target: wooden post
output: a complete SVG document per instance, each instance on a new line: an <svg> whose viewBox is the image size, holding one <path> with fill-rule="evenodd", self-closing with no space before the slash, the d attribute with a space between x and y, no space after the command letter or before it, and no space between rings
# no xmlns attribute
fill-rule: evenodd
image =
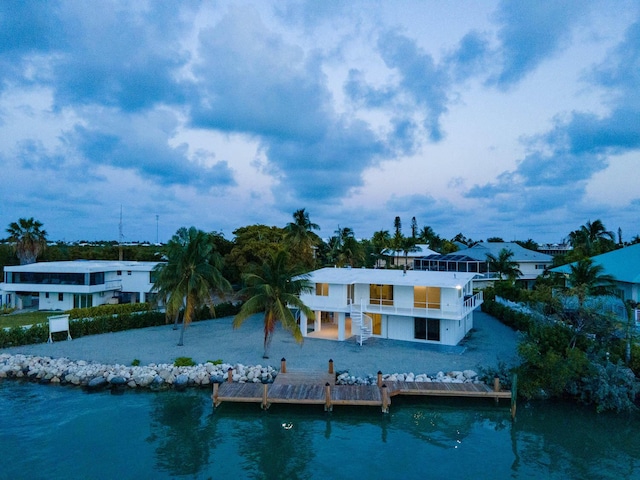
<svg viewBox="0 0 640 480"><path fill-rule="evenodd" d="M218 396L218 392L219 386L218 382L214 382L213 385L212 402L212 406L215 408L217 406Z"/></svg>
<svg viewBox="0 0 640 480"><path fill-rule="evenodd" d="M494 388L493 386L494 392L500 392L500 380L498 376L495 376L494 379ZM497 395L494 399L496 404L498 404L499 400L498 396Z"/></svg>
<svg viewBox="0 0 640 480"><path fill-rule="evenodd" d="M380 388L382 384L382 373L383 372L379 371L377 373L377 386Z"/></svg>
<svg viewBox="0 0 640 480"><path fill-rule="evenodd" d="M332 359L330 359L328 365L328 372L329 374L333 374L334 372L334 363Z"/></svg>
<svg viewBox="0 0 640 480"><path fill-rule="evenodd" d="M268 385L269 384L265 383L263 385L263 392L262 405L262 409L264 410L268 409L268 402L267 397Z"/></svg>
<svg viewBox="0 0 640 480"><path fill-rule="evenodd" d="M512 381L511 398L511 414L512 420L515 420L516 412L517 389L517 374L514 374L513 377Z"/></svg>
<svg viewBox="0 0 640 480"><path fill-rule="evenodd" d="M381 388L382 398L382 412L384 413L388 413L389 411L389 400L387 388L386 384L383 384Z"/></svg>
<svg viewBox="0 0 640 480"><path fill-rule="evenodd" d="M328 381L325 385L325 411L332 411L331 396L331 389L330 384Z"/></svg>
<svg viewBox="0 0 640 480"><path fill-rule="evenodd" d="M281 360L281 368L280 373L286 373L286 359L283 357Z"/></svg>
<svg viewBox="0 0 640 480"><path fill-rule="evenodd" d="M227 376L227 381L228 383L232 383L233 381L233 370L231 367L228 369Z"/></svg>

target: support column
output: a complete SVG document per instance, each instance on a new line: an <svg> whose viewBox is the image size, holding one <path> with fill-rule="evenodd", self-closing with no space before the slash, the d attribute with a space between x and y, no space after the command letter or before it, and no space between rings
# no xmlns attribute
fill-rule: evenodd
<svg viewBox="0 0 640 480"><path fill-rule="evenodd" d="M346 314L343 312L339 312L338 314L337 312L338 318L338 340L340 341L344 341L346 336L345 332L346 326Z"/></svg>
<svg viewBox="0 0 640 480"><path fill-rule="evenodd" d="M307 322L307 315L302 312L300 312L300 329L303 337L307 337L307 327L308 329Z"/></svg>
<svg viewBox="0 0 640 480"><path fill-rule="evenodd" d="M315 312L314 332L320 332L321 330L321 313L323 313L319 310Z"/></svg>
<svg viewBox="0 0 640 480"><path fill-rule="evenodd" d="M146 292L143 291L139 293L139 302L141 303L145 303L146 301Z"/></svg>

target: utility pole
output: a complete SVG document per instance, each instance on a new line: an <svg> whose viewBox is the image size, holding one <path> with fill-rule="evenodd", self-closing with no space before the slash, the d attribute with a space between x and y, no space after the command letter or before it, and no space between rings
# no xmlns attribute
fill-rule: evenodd
<svg viewBox="0 0 640 480"><path fill-rule="evenodd" d="M160 243L159 242L158 227L159 215L157 214L155 215L156 219L156 244Z"/></svg>
<svg viewBox="0 0 640 480"><path fill-rule="evenodd" d="M119 261L123 261L123 251L122 247L123 235L122 212L122 205L121 203L120 209L119 230L119 238L118 242L119 246Z"/></svg>

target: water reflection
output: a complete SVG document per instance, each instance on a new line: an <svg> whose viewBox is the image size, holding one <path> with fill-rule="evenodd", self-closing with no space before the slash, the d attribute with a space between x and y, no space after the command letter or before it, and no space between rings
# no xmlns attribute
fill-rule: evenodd
<svg viewBox="0 0 640 480"><path fill-rule="evenodd" d="M289 414L285 412L279 413L255 411L253 417L235 418L237 424L233 434L237 441L239 447L238 452L243 459L242 465L244 473L251 478L270 479L281 479L312 478L308 469L314 457L314 451L312 447L313 435L308 420L302 419L294 413Z"/></svg>
<svg viewBox="0 0 640 480"><path fill-rule="evenodd" d="M216 424L211 417L210 408L210 402L204 401L200 392L183 392L179 394L171 393L156 395L152 403L152 409L150 415L150 426L151 434L146 440L155 446L156 463L159 470L167 472L172 475L194 475L200 472L209 462L210 455L216 444Z"/></svg>

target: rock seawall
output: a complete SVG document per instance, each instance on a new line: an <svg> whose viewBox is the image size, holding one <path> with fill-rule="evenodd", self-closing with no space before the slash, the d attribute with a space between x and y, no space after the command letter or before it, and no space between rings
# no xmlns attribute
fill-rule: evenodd
<svg viewBox="0 0 640 480"><path fill-rule="evenodd" d="M41 356L0 354L0 379L7 378L22 379L42 383L65 384L85 387L89 389L120 387L158 389L168 388L205 387L213 383L227 381L230 369L233 382L244 383L272 383L279 372L271 366L234 364L223 363L215 365L209 362L192 366L176 366L172 364L151 364L144 366L109 365L84 361L73 361L66 358L54 358ZM449 382L454 383L479 382L477 372L470 370L464 370L432 375L408 373L383 374L383 381L432 382ZM348 385L376 384L378 376L355 377L346 372L337 374L336 383Z"/></svg>

